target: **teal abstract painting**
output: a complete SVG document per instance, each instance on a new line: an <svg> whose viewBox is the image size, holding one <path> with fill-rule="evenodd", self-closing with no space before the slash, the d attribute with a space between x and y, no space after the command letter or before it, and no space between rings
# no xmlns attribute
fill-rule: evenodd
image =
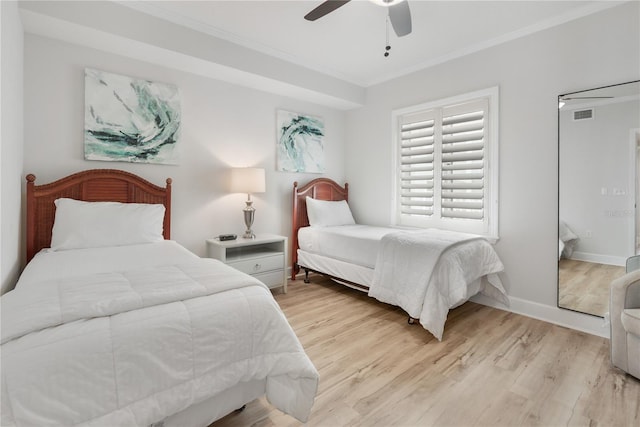
<svg viewBox="0 0 640 427"><path fill-rule="evenodd" d="M181 110L178 90L176 86L123 76L93 69L85 69L85 136L84 141L85 159L90 160L137 162L141 163L178 164L178 152L177 147L181 126Z"/></svg>
<svg viewBox="0 0 640 427"><path fill-rule="evenodd" d="M322 173L325 171L323 142L324 134L324 124L321 118L281 110L277 110L277 170L288 172Z"/></svg>

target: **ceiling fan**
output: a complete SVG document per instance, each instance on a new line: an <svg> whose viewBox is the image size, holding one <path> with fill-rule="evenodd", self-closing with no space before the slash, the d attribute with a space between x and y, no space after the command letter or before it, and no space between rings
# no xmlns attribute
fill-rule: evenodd
<svg viewBox="0 0 640 427"><path fill-rule="evenodd" d="M615 97L613 96L576 96L574 97L560 96L561 101L562 100L570 100L589 99L610 99Z"/></svg>
<svg viewBox="0 0 640 427"><path fill-rule="evenodd" d="M595 99L610 99L615 97L613 96L566 96L562 95L560 96L559 97L559 101L558 108L560 109L565 105L567 101L583 101Z"/></svg>
<svg viewBox="0 0 640 427"><path fill-rule="evenodd" d="M389 19L395 32L398 37L402 37L411 33L412 29L411 15L409 6L406 0L369 0L376 4L388 7L389 11ZM304 18L309 21L314 21L330 13L349 2L351 0L326 0L307 14Z"/></svg>

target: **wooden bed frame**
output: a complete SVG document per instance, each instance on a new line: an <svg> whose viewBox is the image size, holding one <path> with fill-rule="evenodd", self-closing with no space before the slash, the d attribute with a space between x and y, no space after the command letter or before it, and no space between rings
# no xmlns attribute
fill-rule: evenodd
<svg viewBox="0 0 640 427"><path fill-rule="evenodd" d="M302 227L309 226L306 204L306 197L310 197L318 200L337 201L344 200L348 202L348 185L346 182L343 188L333 180L326 178L318 178L311 181L298 189L298 182L294 182L293 187L293 204L292 227L292 247L291 254L292 258L291 279L295 280L296 276L300 269L297 263L297 250L299 249L298 238L298 230Z"/></svg>
<svg viewBox="0 0 640 427"><path fill-rule="evenodd" d="M27 186L26 190L27 232L27 261L31 260L36 253L43 248L50 247L52 231L55 215L55 200L62 197L85 201L112 201L126 203L138 203L161 204L165 205L165 214L163 224L163 235L166 240L170 239L172 178L167 178L165 188L155 185L135 174L121 170L107 169L92 169L76 173L47 184L35 185L36 178L33 173L26 176ZM206 400L206 407L202 402L172 415L167 418L172 425L185 425L187 421L196 420L198 424L205 422L210 423L234 411L242 411L247 403L264 395L266 379L256 381L242 382L224 391L225 397L221 393Z"/></svg>
<svg viewBox="0 0 640 427"><path fill-rule="evenodd" d="M166 187L157 186L134 174L125 171L109 169L92 169L73 174L48 184L39 185L35 184L36 177L33 173L26 176L27 185L26 192L27 234L26 254L28 263L37 252L44 248L50 247L55 213L55 200L62 197L85 201L113 201L127 203L138 203L161 204L165 205L165 215L163 225L163 234L165 239L170 239L171 199L171 178L166 178Z"/></svg>

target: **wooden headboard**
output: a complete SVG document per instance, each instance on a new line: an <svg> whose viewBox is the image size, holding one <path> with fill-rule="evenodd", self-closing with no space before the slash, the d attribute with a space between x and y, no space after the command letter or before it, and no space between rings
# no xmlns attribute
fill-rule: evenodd
<svg viewBox="0 0 640 427"><path fill-rule="evenodd" d="M292 241L292 247L291 254L292 258L291 269L291 277L294 281L296 275L299 271L299 267L297 263L298 237L298 230L302 227L309 226L309 222L307 214L306 197L309 197L320 200L337 201L343 200L348 201L348 185L346 182L343 188L333 180L326 178L318 178L311 181L298 189L298 183L294 181L293 190Z"/></svg>
<svg viewBox="0 0 640 427"><path fill-rule="evenodd" d="M48 184L35 185L36 176L30 173L26 177L27 184L26 193L27 233L27 263L39 251L50 246L55 213L55 206L54 201L59 198L70 198L83 201L113 201L127 203L138 203L161 204L165 205L165 214L163 226L163 234L165 239L170 239L171 197L171 178L166 178L166 187L157 186L134 174L120 170L106 169L95 169L78 172Z"/></svg>

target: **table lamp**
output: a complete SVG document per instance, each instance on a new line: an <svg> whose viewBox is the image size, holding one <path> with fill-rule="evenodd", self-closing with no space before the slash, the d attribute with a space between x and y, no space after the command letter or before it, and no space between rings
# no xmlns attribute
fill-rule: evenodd
<svg viewBox="0 0 640 427"><path fill-rule="evenodd" d="M230 191L236 193L247 193L246 207L243 209L244 217L244 221L247 228L242 238L251 239L256 238L251 228L254 221L255 209L252 205L251 194L256 193L261 193L265 192L265 170L261 168L232 168L230 179Z"/></svg>

